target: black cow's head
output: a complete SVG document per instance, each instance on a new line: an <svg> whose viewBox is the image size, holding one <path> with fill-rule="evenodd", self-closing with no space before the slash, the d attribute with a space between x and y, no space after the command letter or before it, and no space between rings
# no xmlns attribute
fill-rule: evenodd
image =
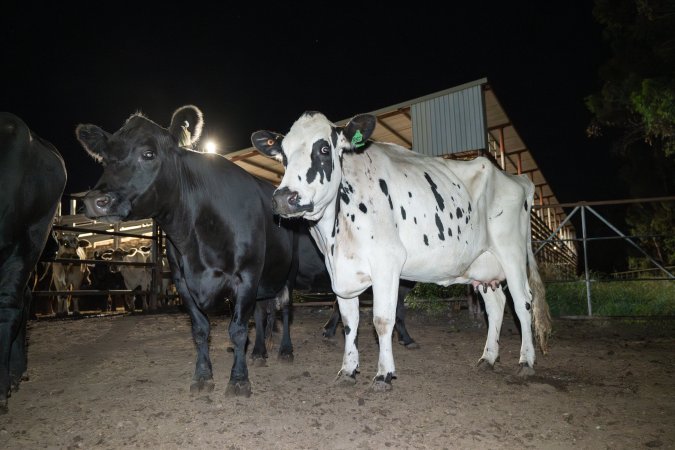
<svg viewBox="0 0 675 450"><path fill-rule="evenodd" d="M274 193L273 204L274 212L286 217L300 216L310 220L318 220L328 206L334 204L342 178L340 160L344 152L350 152L364 148L376 125L376 118L372 115L364 114L355 116L343 127L339 127L330 122L323 114L316 112L306 112L295 122L286 136L270 131L256 131L251 137L252 144L263 154L275 158L285 165L285 174L278 188Z"/></svg>
<svg viewBox="0 0 675 450"><path fill-rule="evenodd" d="M67 233L62 233L57 236L57 239L59 246L57 253L57 257L62 258L79 259L77 258L83 259L86 255L83 249L90 246L90 242L84 239L80 239L77 234Z"/></svg>
<svg viewBox="0 0 675 450"><path fill-rule="evenodd" d="M104 166L104 172L94 188L88 192L84 199L87 217L110 223L128 220L154 217L160 194L170 188L156 181L162 166L172 160L176 153L182 151L181 147L189 147L199 139L203 123L202 112L194 106L189 105L180 108L174 112L169 128L165 129L140 114L133 114L120 129L113 134L108 133L99 127L91 124L79 124L76 129L76 137L90 155Z"/></svg>

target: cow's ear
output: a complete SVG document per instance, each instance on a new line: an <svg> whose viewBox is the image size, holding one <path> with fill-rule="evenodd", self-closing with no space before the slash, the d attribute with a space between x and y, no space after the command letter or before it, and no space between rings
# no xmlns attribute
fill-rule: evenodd
<svg viewBox="0 0 675 450"><path fill-rule="evenodd" d="M200 109L193 105L188 105L178 108L172 115L169 131L176 139L181 147L192 147L199 139L201 135L204 123L203 114Z"/></svg>
<svg viewBox="0 0 675 450"><path fill-rule="evenodd" d="M371 136L377 123L376 117L370 114L361 114L352 118L343 130L343 134L351 145L351 149L358 149L364 146L366 142Z"/></svg>
<svg viewBox="0 0 675 450"><path fill-rule="evenodd" d="M265 130L255 131L251 136L251 141L255 148L264 155L270 157L274 158L282 162L283 157L283 153L281 144L284 137L282 134Z"/></svg>
<svg viewBox="0 0 675 450"><path fill-rule="evenodd" d="M108 147L108 142L110 138L110 134L106 132L96 125L88 124L79 124L76 128L75 133L78 140L87 152L98 162L103 162L106 160Z"/></svg>

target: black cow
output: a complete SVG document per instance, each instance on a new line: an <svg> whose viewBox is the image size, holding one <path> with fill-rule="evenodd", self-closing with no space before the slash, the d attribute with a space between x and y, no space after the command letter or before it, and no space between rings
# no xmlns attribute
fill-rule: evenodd
<svg viewBox="0 0 675 450"><path fill-rule="evenodd" d="M8 398L13 390L18 389L21 379L26 377L27 366L26 343L26 326L30 308L31 294L28 282L45 246L57 208L66 183L66 170L63 160L55 147L32 132L20 118L8 112L0 112L0 166L3 172L0 182L0 270L0 413L8 413Z"/></svg>
<svg viewBox="0 0 675 450"><path fill-rule="evenodd" d="M272 215L270 203L275 186L256 178L222 156L196 152L180 146L179 139L186 121L193 127L192 142L199 138L203 121L201 113L195 106L185 106L174 112L169 128L165 129L139 114L132 115L120 130L111 135L95 125L81 124L76 128L77 138L89 154L104 165L104 173L94 188L84 198L87 217L107 222L154 218L167 235L167 254L174 282L191 318L193 338L197 349L196 365L190 391L213 390L214 384L208 345L210 327L207 311L228 297L234 304L228 333L234 348L234 360L226 394L249 396L251 392L245 355L249 320L258 300L273 298L281 305L289 301L297 271L297 241L292 230ZM293 351L291 347L280 349L280 354ZM265 350L254 347L253 353L262 354Z"/></svg>
<svg viewBox="0 0 675 450"><path fill-rule="evenodd" d="M118 290L126 290L125 280L120 272L112 271L109 262L111 258L112 251L104 251L106 252L94 251L94 258L95 262L90 269L90 288L103 291ZM130 311L130 308L125 300L126 296L123 294L103 294L100 298L100 308L102 312L115 311L117 306L118 300L122 301L125 310Z"/></svg>

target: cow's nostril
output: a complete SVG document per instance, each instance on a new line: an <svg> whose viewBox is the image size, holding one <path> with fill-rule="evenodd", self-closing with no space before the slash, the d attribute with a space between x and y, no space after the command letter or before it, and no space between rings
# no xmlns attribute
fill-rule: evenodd
<svg viewBox="0 0 675 450"><path fill-rule="evenodd" d="M100 197L95 200L96 206L100 208L104 208L109 205L111 200L109 195L105 195L101 197Z"/></svg>
<svg viewBox="0 0 675 450"><path fill-rule="evenodd" d="M289 196L288 201L287 199L289 205L294 206L296 206L299 200L297 192L294 192Z"/></svg>

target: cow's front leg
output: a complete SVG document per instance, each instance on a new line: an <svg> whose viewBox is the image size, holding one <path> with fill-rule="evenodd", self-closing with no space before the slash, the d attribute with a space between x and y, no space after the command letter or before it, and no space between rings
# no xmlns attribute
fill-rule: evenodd
<svg viewBox="0 0 675 450"><path fill-rule="evenodd" d="M338 296L337 299L343 323L345 338L345 346L342 366L335 381L339 384L348 385L354 385L356 382L356 374L359 369L359 354L356 341L359 322L359 301L358 297L347 299Z"/></svg>
<svg viewBox="0 0 675 450"><path fill-rule="evenodd" d="M226 391L226 395L231 396L242 396L249 397L251 394L251 388L248 376L248 372L245 353L248 336L248 321L256 306L256 289L253 283L247 283L247 285L241 284L238 289L234 303L233 314L229 326L229 336L234 349L234 359L229 382Z"/></svg>
<svg viewBox="0 0 675 450"><path fill-rule="evenodd" d="M395 323L396 317L397 295L399 282L398 278L384 282L386 278L380 277L383 282L377 282L373 284L373 324L378 335L379 345L379 350L378 371L372 382L371 389L377 392L387 391L392 389L391 379L396 378L395 366L393 357L392 340L392 335Z"/></svg>
<svg viewBox="0 0 675 450"><path fill-rule="evenodd" d="M501 287L494 291L492 289L479 286L480 294L483 298L488 319L488 330L486 342L483 353L477 364L478 368L484 370L492 370L499 356L499 339L503 318L505 302L505 295Z"/></svg>
<svg viewBox="0 0 675 450"><path fill-rule="evenodd" d="M192 332L193 339L197 350L197 357L195 370L190 388L190 393L208 392L213 391L215 385L213 379L212 367L209 354L208 342L210 331L210 325L207 317L196 305L190 294L182 296L184 300L189 314L191 318Z"/></svg>

